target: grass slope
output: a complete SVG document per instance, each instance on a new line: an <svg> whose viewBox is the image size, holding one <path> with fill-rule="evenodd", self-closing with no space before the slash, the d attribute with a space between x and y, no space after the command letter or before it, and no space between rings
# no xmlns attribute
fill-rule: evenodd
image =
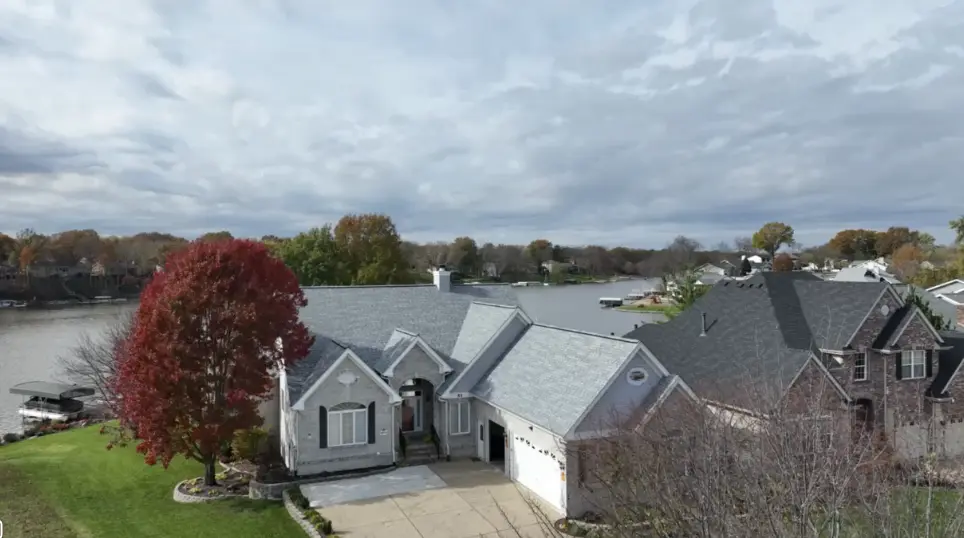
<svg viewBox="0 0 964 538"><path fill-rule="evenodd" d="M235 499L191 505L175 503L172 498L173 486L181 480L202 475L201 465L178 458L166 471L162 466L148 467L133 448L106 450L107 437L100 435L97 427L87 427L0 447L0 519L3 523L4 538L102 538L233 537L304 537L304 532L290 518L281 503Z"/></svg>

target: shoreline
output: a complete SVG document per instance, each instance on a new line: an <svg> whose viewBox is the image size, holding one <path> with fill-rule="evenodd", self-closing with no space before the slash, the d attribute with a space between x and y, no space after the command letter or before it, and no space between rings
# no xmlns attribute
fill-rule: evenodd
<svg viewBox="0 0 964 538"><path fill-rule="evenodd" d="M113 297L108 299L76 300L62 300L40 301L20 303L15 306L5 307L0 307L0 312L11 311L32 311L48 309L58 309L62 308L111 305L135 304L139 301L139 296L134 296L130 297Z"/></svg>

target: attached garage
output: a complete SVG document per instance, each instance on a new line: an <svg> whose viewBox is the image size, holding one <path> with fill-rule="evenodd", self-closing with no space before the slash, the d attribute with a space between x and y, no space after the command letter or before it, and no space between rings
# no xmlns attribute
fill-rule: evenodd
<svg viewBox="0 0 964 538"><path fill-rule="evenodd" d="M559 455L558 441L554 439L550 441L547 435L536 435L525 429L523 434L510 432L510 477L524 486L562 514L566 514L566 487L564 465L565 459Z"/></svg>

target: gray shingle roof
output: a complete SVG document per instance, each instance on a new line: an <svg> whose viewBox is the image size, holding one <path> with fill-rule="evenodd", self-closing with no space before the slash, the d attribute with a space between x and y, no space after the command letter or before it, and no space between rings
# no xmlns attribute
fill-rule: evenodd
<svg viewBox="0 0 964 538"><path fill-rule="evenodd" d="M639 345L637 341L536 324L529 327L502 359L472 390L473 394L499 407L510 411L560 436L565 435Z"/></svg>
<svg viewBox="0 0 964 538"><path fill-rule="evenodd" d="M382 355L373 365L374 369L378 372L382 372L392 365L407 348L416 338L416 334L397 328L392 333L383 350Z"/></svg>
<svg viewBox="0 0 964 538"><path fill-rule="evenodd" d="M451 355L450 365L454 368L452 372L437 390L440 395L448 390L449 386L456 381L461 373L476 357L491 339L496 336L506 321L516 313L519 308L485 303L475 302L470 307ZM460 380L456 392L469 392L473 386L467 386L472 380Z"/></svg>
<svg viewBox="0 0 964 538"><path fill-rule="evenodd" d="M625 336L641 340L671 372L677 374L698 393L749 406L757 402L739 400L753 397L740 388L752 383L768 395L782 394L810 356L820 348L839 350L859 326L887 285L883 283L865 283L824 281L805 272L761 273L741 282L730 281L717 284L692 307L665 324L642 326ZM706 314L706 336L700 336L702 328L702 313Z"/></svg>
<svg viewBox="0 0 964 538"><path fill-rule="evenodd" d="M511 305L518 303L512 288L506 285L453 285L450 291L444 293L431 285L411 286L362 286L310 287L304 289L308 303L300 312L301 319L316 336L316 343L308 357L288 369L289 394L292 402L301 396L302 391L322 375L347 346L367 363L375 368L385 356L386 348L396 329L402 329L418 335L446 360L451 354L472 301Z"/></svg>
<svg viewBox="0 0 964 538"><path fill-rule="evenodd" d="M476 302L470 305L463 325L465 329L460 332L451 354L453 360L466 364L470 363L485 346L497 333L504 323L516 313L516 308L508 306Z"/></svg>

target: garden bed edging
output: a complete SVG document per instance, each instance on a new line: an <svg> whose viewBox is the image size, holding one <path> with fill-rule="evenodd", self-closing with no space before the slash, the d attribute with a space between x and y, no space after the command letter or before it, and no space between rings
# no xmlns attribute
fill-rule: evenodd
<svg viewBox="0 0 964 538"><path fill-rule="evenodd" d="M325 538L304 516L301 511L291 500L286 490L283 490L282 495L282 499L285 507L289 515L307 534L310 538Z"/></svg>

